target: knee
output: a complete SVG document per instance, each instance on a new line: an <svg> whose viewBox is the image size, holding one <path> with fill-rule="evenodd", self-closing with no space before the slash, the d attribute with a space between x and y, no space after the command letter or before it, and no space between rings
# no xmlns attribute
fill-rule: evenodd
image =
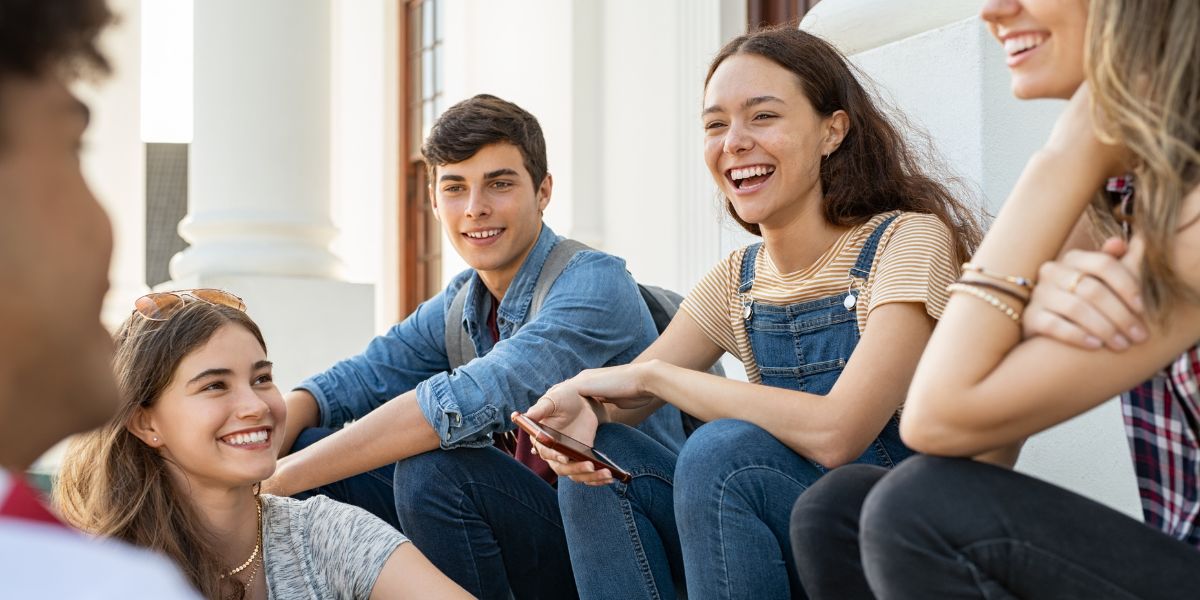
<svg viewBox="0 0 1200 600"><path fill-rule="evenodd" d="M461 478L455 476L460 472L454 456L456 451L433 450L407 458L396 463L394 473L393 490L397 512L401 515L411 514L415 511L435 505L443 505L437 499L448 498L457 493Z"/></svg>
<svg viewBox="0 0 1200 600"><path fill-rule="evenodd" d="M675 504L680 512L700 510L714 502L728 502L743 485L760 489L765 471L761 467L769 463L773 452L784 448L774 437L760 427L745 421L730 419L723 419L704 424L689 437L680 453L675 469Z"/></svg>
<svg viewBox="0 0 1200 600"><path fill-rule="evenodd" d="M957 459L919 455L906 460L878 483L867 496L862 507L861 522L864 551L866 546L889 545L926 537L936 528L939 522L952 517L962 506L974 504L963 498L963 485L971 476L971 471L979 464L967 459Z"/></svg>
<svg viewBox="0 0 1200 600"><path fill-rule="evenodd" d="M857 530L864 500L873 487L888 471L876 466L853 464L841 467L824 476L798 498L792 510L790 521L790 535L798 554L801 547L820 550L830 538L850 529Z"/></svg>

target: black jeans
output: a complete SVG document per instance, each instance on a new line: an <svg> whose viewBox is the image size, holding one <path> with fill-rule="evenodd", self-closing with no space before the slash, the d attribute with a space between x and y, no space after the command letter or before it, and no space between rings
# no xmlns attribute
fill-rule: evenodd
<svg viewBox="0 0 1200 600"><path fill-rule="evenodd" d="M1030 598L1067 599L1200 598L1200 551L1105 506L1048 483L998 467L969 460L917 456L892 470L854 464L832 471L800 497L792 513L791 534L801 582L811 598L906 598Z"/></svg>

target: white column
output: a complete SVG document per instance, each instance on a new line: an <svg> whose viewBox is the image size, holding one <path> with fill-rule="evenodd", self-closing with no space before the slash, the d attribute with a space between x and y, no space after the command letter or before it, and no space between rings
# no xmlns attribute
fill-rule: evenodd
<svg viewBox="0 0 1200 600"><path fill-rule="evenodd" d="M342 267L328 247L334 234L329 211L330 175L330 3L324 0L206 0L195 3L195 87L194 140L190 150L189 214L180 225L180 233L192 246L172 259L171 274L176 279L202 274L264 274L324 277L339 277Z"/></svg>
<svg viewBox="0 0 1200 600"><path fill-rule="evenodd" d="M905 4L886 0L843 0L818 4L800 26L825 37L844 51L878 84L878 88L915 124L929 132L938 149L956 173L966 178L992 215L997 212L1030 155L1042 144L1063 104L1058 101L1017 101L1009 90L1010 77L1000 49L976 15L978 4L952 0L927 0L916 12ZM1118 403L1113 401L1029 439L1016 468L1088 496L1140 519L1140 509Z"/></svg>
<svg viewBox="0 0 1200 600"><path fill-rule="evenodd" d="M192 246L171 259L172 281L162 287L220 287L241 295L264 333L276 370L276 378L283 389L349 355L361 351L374 330L373 286L342 282L343 267L329 247L335 233L330 214L331 174L331 3L327 0L205 0L195 3L194 134L189 163L189 214L180 225L180 233Z"/></svg>

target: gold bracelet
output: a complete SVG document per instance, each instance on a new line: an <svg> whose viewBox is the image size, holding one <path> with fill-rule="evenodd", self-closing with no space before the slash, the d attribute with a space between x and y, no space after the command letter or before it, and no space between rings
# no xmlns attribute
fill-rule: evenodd
<svg viewBox="0 0 1200 600"><path fill-rule="evenodd" d="M1022 304L1028 304L1031 298L1031 293L1023 289L1003 285L995 282L961 278L953 283L963 283L987 290L996 291L1019 300Z"/></svg>
<svg viewBox="0 0 1200 600"><path fill-rule="evenodd" d="M949 285L947 289L950 293L961 292L968 294L986 302L1003 313L1015 322L1019 322L1022 314L996 296L967 282L957 282Z"/></svg>
<svg viewBox="0 0 1200 600"><path fill-rule="evenodd" d="M984 277L992 279L1007 282L1031 290L1034 288L1036 282L1031 279L1023 277L998 273L990 271L981 266L971 262L966 262L961 265L964 272L969 271L976 273Z"/></svg>

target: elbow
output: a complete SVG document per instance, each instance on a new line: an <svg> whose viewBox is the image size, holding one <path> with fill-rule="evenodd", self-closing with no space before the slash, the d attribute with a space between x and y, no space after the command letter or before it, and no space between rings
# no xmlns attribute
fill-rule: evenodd
<svg viewBox="0 0 1200 600"><path fill-rule="evenodd" d="M904 444L915 452L934 456L963 457L972 456L977 453L972 444L979 438L974 431L958 426L944 419L926 412L910 412L906 410L900 422L900 436Z"/></svg>
<svg viewBox="0 0 1200 600"><path fill-rule="evenodd" d="M816 445L807 452L799 452L829 470L855 462L867 449L873 440L873 435L864 441L859 440L860 436L843 431L832 431L822 442Z"/></svg>

